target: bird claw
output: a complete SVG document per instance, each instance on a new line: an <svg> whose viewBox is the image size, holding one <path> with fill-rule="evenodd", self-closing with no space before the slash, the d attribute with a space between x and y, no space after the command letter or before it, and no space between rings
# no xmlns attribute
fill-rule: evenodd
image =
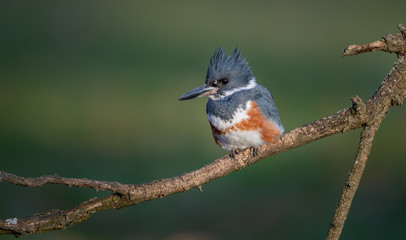
<svg viewBox="0 0 406 240"><path fill-rule="evenodd" d="M252 156L254 157L258 155L258 151L259 149L254 147L250 147L250 151L252 152Z"/></svg>
<svg viewBox="0 0 406 240"><path fill-rule="evenodd" d="M236 155L237 155L241 152L237 149L233 149L229 155L231 159L236 160ZM253 157L257 156L258 154L259 148L251 147L250 146L250 150L251 152Z"/></svg>
<svg viewBox="0 0 406 240"><path fill-rule="evenodd" d="M238 155L239 154L239 150L237 149L233 149L229 155L231 159L236 160L236 157L235 159L236 155Z"/></svg>

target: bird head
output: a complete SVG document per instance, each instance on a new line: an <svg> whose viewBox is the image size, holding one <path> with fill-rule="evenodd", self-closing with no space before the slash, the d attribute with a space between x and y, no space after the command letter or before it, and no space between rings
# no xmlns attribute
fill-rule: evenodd
<svg viewBox="0 0 406 240"><path fill-rule="evenodd" d="M250 84L251 79L253 79L253 75L246 59L241 56L241 53L237 47L231 55L227 55L221 47L215 50L214 54L211 58L207 72L205 84L190 91L179 97L179 100L187 100L204 96L208 96L215 100L228 95L237 89L246 87Z"/></svg>

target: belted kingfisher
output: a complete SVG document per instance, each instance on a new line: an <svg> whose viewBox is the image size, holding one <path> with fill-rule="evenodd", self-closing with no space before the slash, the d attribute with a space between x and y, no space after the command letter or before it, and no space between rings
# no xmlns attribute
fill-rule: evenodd
<svg viewBox="0 0 406 240"><path fill-rule="evenodd" d="M226 54L221 47L216 49L213 56L211 57L207 73L205 84L194 89L179 97L179 100L187 100L204 96L209 96L206 108L206 112L212 131L213 136L217 144L224 149L230 152L230 157L234 158L238 151L243 149L250 148L255 157L258 147L266 143L273 143L276 137L284 132L279 116L278 111L271 94L267 89L256 83L256 81L246 59L241 56L241 52L236 48L231 56Z"/></svg>

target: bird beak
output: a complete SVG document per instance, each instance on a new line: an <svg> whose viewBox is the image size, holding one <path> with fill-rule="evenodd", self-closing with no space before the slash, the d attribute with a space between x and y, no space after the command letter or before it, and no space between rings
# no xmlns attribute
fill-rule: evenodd
<svg viewBox="0 0 406 240"><path fill-rule="evenodd" d="M187 100L200 97L205 96L216 94L219 88L210 86L205 84L203 85L198 87L186 93L180 97L179 96L179 100Z"/></svg>

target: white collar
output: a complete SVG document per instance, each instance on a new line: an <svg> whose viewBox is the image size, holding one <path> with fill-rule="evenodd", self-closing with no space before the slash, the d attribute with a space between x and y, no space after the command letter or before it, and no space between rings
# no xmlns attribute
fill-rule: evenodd
<svg viewBox="0 0 406 240"><path fill-rule="evenodd" d="M246 86L240 87L227 91L226 91L221 95L218 94L212 95L207 96L212 100L220 100L235 93L240 91L247 90L251 89L257 86L257 84L255 79L254 77L250 79L250 80Z"/></svg>

